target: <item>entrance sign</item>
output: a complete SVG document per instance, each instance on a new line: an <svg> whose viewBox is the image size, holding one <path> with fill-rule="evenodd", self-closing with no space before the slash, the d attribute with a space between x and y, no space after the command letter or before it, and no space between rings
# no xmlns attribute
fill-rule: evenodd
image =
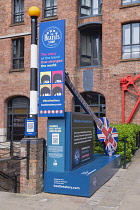
<svg viewBox="0 0 140 210"><path fill-rule="evenodd" d="M64 79L65 63L65 21L63 20L59 20L57 21L53 21L40 23L39 28L39 83L39 117L63 117L64 115L64 87L65 83Z"/></svg>

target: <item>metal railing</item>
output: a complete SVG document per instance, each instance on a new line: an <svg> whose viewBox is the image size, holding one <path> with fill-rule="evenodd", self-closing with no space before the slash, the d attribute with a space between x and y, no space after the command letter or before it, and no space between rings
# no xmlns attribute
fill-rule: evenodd
<svg viewBox="0 0 140 210"><path fill-rule="evenodd" d="M7 188L3 186L2 187L2 183L6 183L4 182L0 183L0 188L5 191L9 191L14 190L14 193L17 193L18 191L19 186L20 188L20 183L17 179L17 177L21 174L15 175L11 175L13 176L8 175L5 173L1 171L0 172L0 176L6 179L6 180L10 180L12 183L12 187L11 188Z"/></svg>

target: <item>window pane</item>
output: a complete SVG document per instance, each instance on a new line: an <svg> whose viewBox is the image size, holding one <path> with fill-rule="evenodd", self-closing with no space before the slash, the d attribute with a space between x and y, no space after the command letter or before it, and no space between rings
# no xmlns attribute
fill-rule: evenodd
<svg viewBox="0 0 140 210"><path fill-rule="evenodd" d="M123 5L131 4L131 0L123 0Z"/></svg>
<svg viewBox="0 0 140 210"><path fill-rule="evenodd" d="M98 0L93 0L93 12L94 16L96 14L98 14Z"/></svg>
<svg viewBox="0 0 140 210"><path fill-rule="evenodd" d="M17 40L14 40L13 43L13 57L17 57L18 55L18 44Z"/></svg>
<svg viewBox="0 0 140 210"><path fill-rule="evenodd" d="M89 35L85 33L83 33L82 36L82 40L81 45L82 43L81 48L82 48L81 53L82 53L81 57L81 61L82 65L88 66L91 65L91 39L90 35Z"/></svg>
<svg viewBox="0 0 140 210"><path fill-rule="evenodd" d="M87 16L91 15L91 9L89 9L81 8L81 15L83 15Z"/></svg>
<svg viewBox="0 0 140 210"><path fill-rule="evenodd" d="M123 47L123 57L121 58L125 59L129 59L131 56L131 51L130 46L125 46L127 47Z"/></svg>
<svg viewBox="0 0 140 210"><path fill-rule="evenodd" d="M98 106L93 106L95 107L89 107L93 110L91 111L98 113L99 109L98 111Z"/></svg>
<svg viewBox="0 0 140 210"><path fill-rule="evenodd" d="M57 13L57 0L47 0L45 1L44 16L47 17L51 17L56 15Z"/></svg>
<svg viewBox="0 0 140 210"><path fill-rule="evenodd" d="M81 3L82 7L83 6L91 7L91 0L82 0Z"/></svg>
<svg viewBox="0 0 140 210"><path fill-rule="evenodd" d="M94 38L93 36L93 65L99 65L100 61L99 63L99 36L98 38Z"/></svg>
<svg viewBox="0 0 140 210"><path fill-rule="evenodd" d="M82 0L81 3L81 14L82 16L86 16L91 15L91 0Z"/></svg>
<svg viewBox="0 0 140 210"><path fill-rule="evenodd" d="M133 24L132 25L132 44L139 44L140 42L140 35L139 30L140 32L139 23L135 23Z"/></svg>
<svg viewBox="0 0 140 210"><path fill-rule="evenodd" d="M126 24L128 25L123 25L123 45L130 45L130 24Z"/></svg>
<svg viewBox="0 0 140 210"><path fill-rule="evenodd" d="M75 112L80 112L80 106L76 106L75 108Z"/></svg>
<svg viewBox="0 0 140 210"><path fill-rule="evenodd" d="M106 107L105 103L105 100L104 96L98 93L92 92L85 92L81 94L94 113L99 117L101 116L105 116L105 105ZM75 111L81 112L85 113L85 112L80 105L79 106L75 105ZM99 99L102 98L102 102L104 102L103 104L101 104ZM76 100L75 99L75 104L77 104ZM79 108L81 107L81 109Z"/></svg>
<svg viewBox="0 0 140 210"><path fill-rule="evenodd" d="M24 39L23 38L19 39L13 40L13 69L19 69L24 68Z"/></svg>
<svg viewBox="0 0 140 210"><path fill-rule="evenodd" d="M15 0L14 9L15 13L18 13L19 11L19 0Z"/></svg>
<svg viewBox="0 0 140 210"><path fill-rule="evenodd" d="M101 27L98 27L94 28L90 27L83 31L81 31L81 66L99 65L101 64L101 31Z"/></svg>
<svg viewBox="0 0 140 210"><path fill-rule="evenodd" d="M14 9L13 22L15 23L24 21L24 0L14 0Z"/></svg>
<svg viewBox="0 0 140 210"><path fill-rule="evenodd" d="M101 95L100 98L100 102L101 104L105 104L105 100L104 96Z"/></svg>
<svg viewBox="0 0 140 210"><path fill-rule="evenodd" d="M24 12L24 2L25 1L21 0L21 3L20 12Z"/></svg>
<svg viewBox="0 0 140 210"><path fill-rule="evenodd" d="M140 3L140 0L132 0L132 4L136 3Z"/></svg>
<svg viewBox="0 0 140 210"><path fill-rule="evenodd" d="M20 59L19 62L19 69L25 68L24 67L24 59Z"/></svg>
<svg viewBox="0 0 140 210"><path fill-rule="evenodd" d="M81 16L96 15L102 12L102 0L81 0Z"/></svg>
<svg viewBox="0 0 140 210"><path fill-rule="evenodd" d="M20 57L23 57L24 55L24 40L22 38L20 41Z"/></svg>
<svg viewBox="0 0 140 210"><path fill-rule="evenodd" d="M89 105L98 104L99 100L98 102L98 94L94 93L90 92L92 93L87 93L83 95L82 93L82 95L86 101Z"/></svg>
<svg viewBox="0 0 140 210"><path fill-rule="evenodd" d="M46 0L45 2L45 6L48 7L52 6L51 5L51 1L50 0Z"/></svg>
<svg viewBox="0 0 140 210"><path fill-rule="evenodd" d="M102 0L99 0L99 13L102 13Z"/></svg>
<svg viewBox="0 0 140 210"><path fill-rule="evenodd" d="M140 56L140 45L136 45L132 46L132 58L139 58Z"/></svg>
<svg viewBox="0 0 140 210"><path fill-rule="evenodd" d="M15 59L13 61L13 69L18 69L18 61L19 60Z"/></svg>

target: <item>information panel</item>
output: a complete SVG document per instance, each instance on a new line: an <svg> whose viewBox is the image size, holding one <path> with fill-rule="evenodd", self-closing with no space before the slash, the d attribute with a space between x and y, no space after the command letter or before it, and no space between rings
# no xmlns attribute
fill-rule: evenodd
<svg viewBox="0 0 140 210"><path fill-rule="evenodd" d="M53 21L40 23L39 28L39 83L39 117L63 117L64 115L64 87L65 83L64 79L65 63L65 21L63 20L59 20L57 21Z"/></svg>
<svg viewBox="0 0 140 210"><path fill-rule="evenodd" d="M24 131L25 136L36 136L37 132L36 123L36 119L32 118L27 119L26 117L25 122L25 133Z"/></svg>
<svg viewBox="0 0 140 210"><path fill-rule="evenodd" d="M93 121L92 116L84 114L80 114L72 113L72 170L92 160L93 160Z"/></svg>
<svg viewBox="0 0 140 210"><path fill-rule="evenodd" d="M63 118L51 118L53 119L49 119L47 125L48 136L47 137L47 169L49 171L55 171L64 172L65 168L65 119Z"/></svg>

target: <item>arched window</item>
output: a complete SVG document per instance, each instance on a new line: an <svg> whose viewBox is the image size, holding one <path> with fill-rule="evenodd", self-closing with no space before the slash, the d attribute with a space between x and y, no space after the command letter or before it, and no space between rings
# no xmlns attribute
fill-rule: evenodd
<svg viewBox="0 0 140 210"><path fill-rule="evenodd" d="M96 115L98 117L104 117L105 115L105 98L102 94L95 92L85 92L80 94L82 95L82 96L88 104L92 110ZM75 101L75 112L85 112L76 100Z"/></svg>
<svg viewBox="0 0 140 210"><path fill-rule="evenodd" d="M28 118L29 112L29 99L26 97L18 96L20 97L15 97L9 100L7 106L8 104L7 119L7 140L21 140L24 136L24 122L25 118Z"/></svg>

